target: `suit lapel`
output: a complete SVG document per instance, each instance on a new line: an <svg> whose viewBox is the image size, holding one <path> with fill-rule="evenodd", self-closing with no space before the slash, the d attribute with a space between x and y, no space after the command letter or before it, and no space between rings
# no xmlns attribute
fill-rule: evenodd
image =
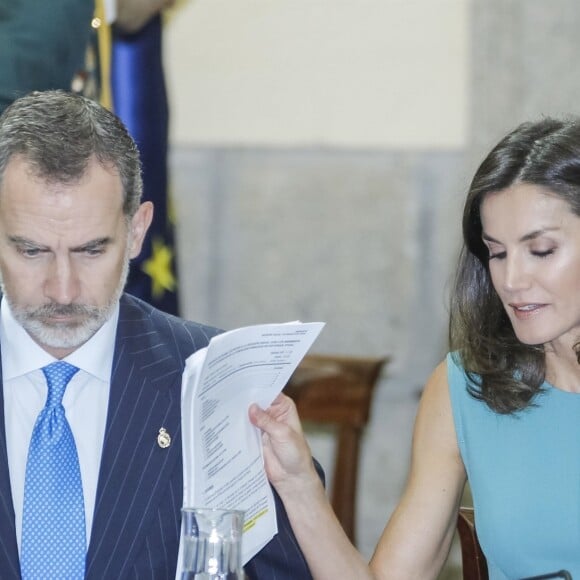
<svg viewBox="0 0 580 580"><path fill-rule="evenodd" d="M16 536L15 523L15 518L8 465L3 394L1 364L0 366L0 571L2 571L2 578L20 578L20 568Z"/></svg>
<svg viewBox="0 0 580 580"><path fill-rule="evenodd" d="M168 480L175 469L181 469L180 400L182 367L180 362L159 339L147 315L141 310L122 299L114 359L106 430L97 493L93 526L87 560L87 578L120 578L125 574L138 553L158 503L162 498ZM172 438L170 447L162 448L158 443L158 433L163 427Z"/></svg>

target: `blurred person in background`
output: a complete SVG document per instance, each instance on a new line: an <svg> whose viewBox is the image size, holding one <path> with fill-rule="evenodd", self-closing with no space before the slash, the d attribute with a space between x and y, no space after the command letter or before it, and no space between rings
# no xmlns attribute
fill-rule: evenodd
<svg viewBox="0 0 580 580"><path fill-rule="evenodd" d="M92 1L84 0L52 0L48 1L28 0L0 0L0 112L15 99L33 90L63 89L69 90L75 74L84 67L84 59L90 36L94 6Z"/></svg>

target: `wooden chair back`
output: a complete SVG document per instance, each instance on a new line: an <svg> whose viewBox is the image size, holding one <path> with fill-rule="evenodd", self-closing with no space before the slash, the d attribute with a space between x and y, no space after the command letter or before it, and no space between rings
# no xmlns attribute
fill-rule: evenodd
<svg viewBox="0 0 580 580"><path fill-rule="evenodd" d="M369 419L373 392L384 365L389 357L371 358L311 354L305 357L291 378L284 392L295 401L301 420L316 423L337 426L337 440L334 470L330 498L334 511L351 541L355 544L356 498L360 447L362 432Z"/></svg>
<svg viewBox="0 0 580 580"><path fill-rule="evenodd" d="M474 512L473 508L469 507L460 507L457 520L457 529L460 541L462 557L463 580L488 580L488 573L487 562L479 544L475 527Z"/></svg>

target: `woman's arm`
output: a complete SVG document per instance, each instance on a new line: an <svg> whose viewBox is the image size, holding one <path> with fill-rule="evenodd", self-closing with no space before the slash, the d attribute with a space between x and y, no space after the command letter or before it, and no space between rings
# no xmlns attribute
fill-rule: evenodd
<svg viewBox="0 0 580 580"><path fill-rule="evenodd" d="M253 405L249 412L251 421L263 431L263 444L266 472L270 481L282 499L294 532L314 578L320 580L340 578L346 580L363 580L373 578L364 559L349 541L338 521L327 499L323 485L314 467L310 450L306 441L293 401L284 395L280 395L266 412Z"/></svg>
<svg viewBox="0 0 580 580"><path fill-rule="evenodd" d="M371 569L375 571L378 577L387 579L424 580L435 579L443 566L448 555L455 528L458 509L466 479L465 471L458 448L451 408L446 365L444 361L436 369L427 383L420 404L414 429L411 468L407 484L402 497L384 531L371 561Z"/></svg>
<svg viewBox="0 0 580 580"><path fill-rule="evenodd" d="M457 510L465 480L465 474L456 441L447 384L446 367L443 362L429 379L420 405L415 427L411 471L403 497L384 531L369 568L360 554L348 540L333 512L322 485L316 473L294 404L288 397L281 395L266 412L251 406L250 420L263 431L264 455L267 475L283 501L295 533L314 577L318 580L344 579L353 580L375 578L383 580L403 580L436 578L446 559L455 527Z"/></svg>

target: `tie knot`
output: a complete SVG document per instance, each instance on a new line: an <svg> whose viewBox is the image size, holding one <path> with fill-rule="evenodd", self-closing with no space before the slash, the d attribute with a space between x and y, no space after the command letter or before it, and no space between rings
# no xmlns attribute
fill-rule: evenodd
<svg viewBox="0 0 580 580"><path fill-rule="evenodd" d="M76 372L80 369L64 361L58 361L41 368L46 378L48 387L48 391L46 407L52 407L61 404L62 399L67 385Z"/></svg>

